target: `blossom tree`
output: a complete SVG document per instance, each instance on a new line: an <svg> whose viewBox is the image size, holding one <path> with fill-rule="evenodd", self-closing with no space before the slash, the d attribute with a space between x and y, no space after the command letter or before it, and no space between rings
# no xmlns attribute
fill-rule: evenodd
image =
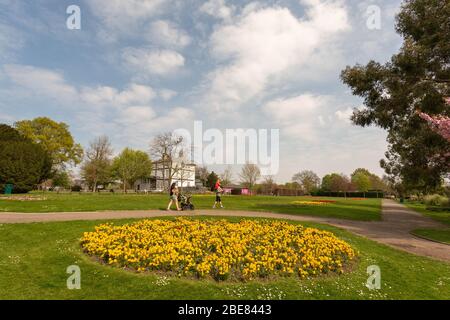
<svg viewBox="0 0 450 320"><path fill-rule="evenodd" d="M450 142L450 117L444 116L443 115L437 116L431 116L425 113L418 111L418 115L423 119L428 122L428 123L433 130L434 131L439 134L443 137L448 141ZM446 104L450 106L450 97L444 97L444 100Z"/></svg>

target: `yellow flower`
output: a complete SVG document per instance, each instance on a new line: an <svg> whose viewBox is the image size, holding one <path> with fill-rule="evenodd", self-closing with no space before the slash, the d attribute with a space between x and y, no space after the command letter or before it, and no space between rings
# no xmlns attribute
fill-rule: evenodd
<svg viewBox="0 0 450 320"><path fill-rule="evenodd" d="M120 226L105 224L97 226L93 232L85 232L81 240L81 245L88 254L98 257L109 264L133 269L139 272L156 270L172 272L183 275L210 276L218 280L223 280L231 276L235 278L244 280L272 275L287 276L296 274L301 278L333 271L342 272L344 264L355 256L354 250L345 242L337 238L329 232L278 221L267 221L243 220L238 223L232 223L225 220L208 220L204 221L179 218L174 220L144 220Z"/></svg>

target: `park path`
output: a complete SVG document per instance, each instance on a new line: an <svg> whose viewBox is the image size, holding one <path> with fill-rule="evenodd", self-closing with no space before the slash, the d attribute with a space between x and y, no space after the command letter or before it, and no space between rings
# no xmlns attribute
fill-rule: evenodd
<svg viewBox="0 0 450 320"><path fill-rule="evenodd" d="M138 210L126 211L67 212L51 213L0 213L0 223L21 223L63 221L138 218L173 216L188 216L197 215L220 216L259 217L285 219L297 221L310 221L332 225L398 249L419 255L450 262L450 245L443 244L416 237L410 234L412 230L420 228L428 228L443 229L444 225L420 214L392 200L383 199L382 206L382 221L359 221L320 217L283 214L268 212L261 212L230 210L221 209L188 211L184 212L153 210L142 211Z"/></svg>

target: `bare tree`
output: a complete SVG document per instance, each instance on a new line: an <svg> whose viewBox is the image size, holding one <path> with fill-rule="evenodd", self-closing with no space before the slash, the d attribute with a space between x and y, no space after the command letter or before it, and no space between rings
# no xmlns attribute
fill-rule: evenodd
<svg viewBox="0 0 450 320"><path fill-rule="evenodd" d="M208 168L205 166L197 166L195 174L197 179L201 181L203 186L206 186L207 182L207 180L209 173Z"/></svg>
<svg viewBox="0 0 450 320"><path fill-rule="evenodd" d="M227 166L227 167L221 175L220 173L220 179L223 186L231 185L233 177L233 172L231 166Z"/></svg>
<svg viewBox="0 0 450 320"><path fill-rule="evenodd" d="M265 175L262 184L263 188L263 192L266 194L271 194L273 193L275 188L276 188L276 184L273 175Z"/></svg>
<svg viewBox="0 0 450 320"><path fill-rule="evenodd" d="M245 186L252 190L254 185L255 185L261 174L260 171L259 167L255 164L250 163L246 163L242 168L240 175L241 183Z"/></svg>
<svg viewBox="0 0 450 320"><path fill-rule="evenodd" d="M163 188L168 189L171 181L177 172L179 172L185 168L185 163L181 160L185 158L186 151L186 147L182 136L177 135L171 131L157 135L150 144L150 151L152 158L159 162L162 166L162 172Z"/></svg>
<svg viewBox="0 0 450 320"><path fill-rule="evenodd" d="M292 182L296 182L301 186L303 191L307 194L312 194L310 193L318 189L320 185L320 179L317 175L317 174L312 171L308 170L303 170L303 171L296 173L292 178Z"/></svg>
<svg viewBox="0 0 450 320"><path fill-rule="evenodd" d="M111 174L110 170L111 162L111 158L113 151L111 144L107 136L101 136L90 142L89 147L85 154L85 160L81 168L81 175L92 187L93 192L95 192L99 183L105 183L109 179Z"/></svg>

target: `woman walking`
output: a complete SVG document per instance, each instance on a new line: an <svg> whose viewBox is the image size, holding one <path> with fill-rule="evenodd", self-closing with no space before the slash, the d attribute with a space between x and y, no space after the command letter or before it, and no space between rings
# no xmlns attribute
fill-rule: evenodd
<svg viewBox="0 0 450 320"><path fill-rule="evenodd" d="M179 191L177 186L176 183L172 183L171 187L170 188L170 201L167 208L167 211L170 211L172 206L173 202L175 202L177 210L180 211L181 209L179 208L178 199Z"/></svg>
<svg viewBox="0 0 450 320"><path fill-rule="evenodd" d="M220 179L218 179L214 187L214 190L216 194L216 197L215 202L213 206L213 209L215 209L217 204L219 204L221 208L224 208L221 199L221 195L223 191L222 187L221 189Z"/></svg>

